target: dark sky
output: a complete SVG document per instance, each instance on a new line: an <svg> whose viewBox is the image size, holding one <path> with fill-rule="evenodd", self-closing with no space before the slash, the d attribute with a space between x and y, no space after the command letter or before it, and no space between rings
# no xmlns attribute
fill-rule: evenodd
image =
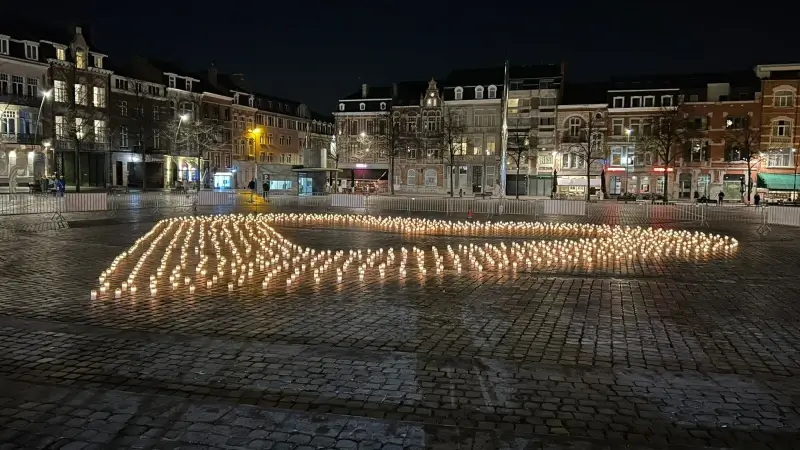
<svg viewBox="0 0 800 450"><path fill-rule="evenodd" d="M91 22L95 42L114 59L133 52L172 60L192 69L202 69L215 62L220 71L244 73L246 80L265 93L306 102L321 112L333 112L336 100L359 88L361 83L377 84L445 76L449 69L501 65L506 56L515 64L556 63L567 60L567 78L577 81L594 80L617 74L706 71L750 68L756 64L800 60L790 26L775 27L775 13L763 14L734 2L644 1L640 2L559 0L545 2L509 0L478 2L359 0L307 0L163 1L144 0L131 2L58 2L41 9L54 19Z"/></svg>

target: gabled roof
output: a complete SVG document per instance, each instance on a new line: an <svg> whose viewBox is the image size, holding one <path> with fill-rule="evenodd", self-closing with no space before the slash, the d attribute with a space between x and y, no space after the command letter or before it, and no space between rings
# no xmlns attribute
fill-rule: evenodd
<svg viewBox="0 0 800 450"><path fill-rule="evenodd" d="M609 86L609 82L579 83L572 83L566 82L562 87L562 98L559 104L568 105L593 104L606 104L608 100L607 98Z"/></svg>
<svg viewBox="0 0 800 450"><path fill-rule="evenodd" d="M407 81L405 82L397 83L397 96L393 100L393 106L419 106L421 97L427 90L429 81Z"/></svg>
<svg viewBox="0 0 800 450"><path fill-rule="evenodd" d="M76 26L81 27L81 32L90 50L100 53L105 53L96 47L92 39L91 25L87 24L76 23L72 24L63 23L58 25L54 25L35 22L23 17L16 17L4 14L0 16L0 34L8 35L15 39L35 41L48 41L65 45L69 45L73 40Z"/></svg>
<svg viewBox="0 0 800 450"><path fill-rule="evenodd" d="M362 90L360 89L349 95L343 98L343 100L366 99L373 99L392 98L392 86L373 86L367 85L367 96L362 98Z"/></svg>
<svg viewBox="0 0 800 450"><path fill-rule="evenodd" d="M171 62L167 61L143 56L142 58L149 62L153 66L159 70L164 73L170 73L178 75L187 77L196 78L196 76L189 71Z"/></svg>
<svg viewBox="0 0 800 450"><path fill-rule="evenodd" d="M311 118L314 120L333 124L335 121L334 117L332 115L319 113L315 111L311 110L310 109Z"/></svg>

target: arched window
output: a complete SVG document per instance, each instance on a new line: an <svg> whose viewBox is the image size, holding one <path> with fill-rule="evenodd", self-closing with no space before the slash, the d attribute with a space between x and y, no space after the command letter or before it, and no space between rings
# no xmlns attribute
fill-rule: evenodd
<svg viewBox="0 0 800 450"><path fill-rule="evenodd" d="M462 100L463 98L463 88L459 86L460 87L456 87L454 91L455 98L453 99L458 100Z"/></svg>
<svg viewBox="0 0 800 450"><path fill-rule="evenodd" d="M475 87L475 99L483 99L484 89L482 86L479 86Z"/></svg>
<svg viewBox="0 0 800 450"><path fill-rule="evenodd" d="M386 110L386 104L385 102L381 102L380 105L380 110Z"/></svg>
<svg viewBox="0 0 800 450"><path fill-rule="evenodd" d="M425 186L437 186L438 184L438 178L437 173L435 169L426 169L424 172L425 182Z"/></svg>
<svg viewBox="0 0 800 450"><path fill-rule="evenodd" d="M407 175L407 182L406 184L411 186L416 185L416 170L413 169L409 169Z"/></svg>
<svg viewBox="0 0 800 450"><path fill-rule="evenodd" d="M360 111L365 111L365 102L364 104L363 102L359 104L359 107Z"/></svg>
<svg viewBox="0 0 800 450"><path fill-rule="evenodd" d="M782 90L774 92L774 106L779 107L790 107L794 106L794 92L787 90Z"/></svg>
<svg viewBox="0 0 800 450"><path fill-rule="evenodd" d="M488 98L492 99L496 98L497 92L497 87L493 85L490 85L488 88Z"/></svg>
<svg viewBox="0 0 800 450"><path fill-rule="evenodd" d="M340 103L339 106L339 111L344 111L345 109L345 105L344 103Z"/></svg>

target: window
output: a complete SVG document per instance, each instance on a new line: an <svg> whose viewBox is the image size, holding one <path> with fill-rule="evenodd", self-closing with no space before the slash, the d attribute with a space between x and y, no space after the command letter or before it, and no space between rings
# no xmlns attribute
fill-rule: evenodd
<svg viewBox="0 0 800 450"><path fill-rule="evenodd" d="M630 119L630 125L631 135L633 136L637 136L641 135L641 126L642 120L638 118L634 118Z"/></svg>
<svg viewBox="0 0 800 450"><path fill-rule="evenodd" d="M284 119L282 118L278 118L278 128L282 128L281 129L285 128L284 121Z"/></svg>
<svg viewBox="0 0 800 450"><path fill-rule="evenodd" d="M773 132L773 136L778 137L786 137L790 136L790 126L789 121L785 120L775 120L772 126Z"/></svg>
<svg viewBox="0 0 800 450"><path fill-rule="evenodd" d="M139 93L143 92L143 88L141 83L139 82L135 82L135 92Z"/></svg>
<svg viewBox="0 0 800 450"><path fill-rule="evenodd" d="M259 144L261 145L265 145L266 139L265 141L265 136L262 134L260 134L259 137Z"/></svg>
<svg viewBox="0 0 800 450"><path fill-rule="evenodd" d="M173 75L169 75L168 80L168 87L171 88L175 88L176 86L176 77Z"/></svg>
<svg viewBox="0 0 800 450"><path fill-rule="evenodd" d="M555 122L555 118L553 117L540 117L539 120L539 125L540 127L549 126L554 126Z"/></svg>
<svg viewBox="0 0 800 450"><path fill-rule="evenodd" d="M86 127L89 124L84 123L84 119L80 117L76 117L74 123L75 121L75 135L78 139L82 139L85 135Z"/></svg>
<svg viewBox="0 0 800 450"><path fill-rule="evenodd" d="M248 99L248 106L250 107L254 107L255 101L254 97L252 96L251 95Z"/></svg>
<svg viewBox="0 0 800 450"><path fill-rule="evenodd" d="M793 153L788 147L784 149L773 149L768 152L767 157L767 163L768 167L793 167L793 163L792 159Z"/></svg>
<svg viewBox="0 0 800 450"><path fill-rule="evenodd" d="M274 143L274 138L273 134L268 134L267 139L267 145L273 145Z"/></svg>
<svg viewBox="0 0 800 450"><path fill-rule="evenodd" d="M86 106L88 104L87 99L87 89L86 85L80 84L75 84L74 88L75 92L75 104L80 105Z"/></svg>
<svg viewBox="0 0 800 450"><path fill-rule="evenodd" d="M160 96L161 94L160 87L158 86L149 85L148 88L148 94L152 95L153 96Z"/></svg>
<svg viewBox="0 0 800 450"><path fill-rule="evenodd" d="M409 169L407 175L407 185L412 185L410 186L416 185L416 170L413 169Z"/></svg>
<svg viewBox="0 0 800 450"><path fill-rule="evenodd" d="M631 97L631 105L629 105L633 108L637 108L642 106L642 97L636 96L635 97Z"/></svg>
<svg viewBox="0 0 800 450"><path fill-rule="evenodd" d="M279 139L279 145L284 146L285 144L285 138L282 134Z"/></svg>
<svg viewBox="0 0 800 450"><path fill-rule="evenodd" d="M29 97L33 97L34 98L38 96L38 79L32 78L27 78L27 93Z"/></svg>
<svg viewBox="0 0 800 450"><path fill-rule="evenodd" d="M67 101L67 95L66 82L61 80L55 80L54 84L55 92L55 96L54 98L55 102L59 102L64 103Z"/></svg>
<svg viewBox="0 0 800 450"><path fill-rule="evenodd" d="M185 82L185 90L188 91L192 91L192 80L188 79L186 79Z"/></svg>
<svg viewBox="0 0 800 450"><path fill-rule="evenodd" d="M77 49L75 57L75 61L77 68L82 69L86 69L87 65L87 57L86 52L80 49Z"/></svg>
<svg viewBox="0 0 800 450"><path fill-rule="evenodd" d="M556 98L554 97L541 97L540 99L539 106L540 108L544 108L553 107L556 105Z"/></svg>
<svg viewBox="0 0 800 450"><path fill-rule="evenodd" d="M11 111L5 110L0 117L0 132L4 135L11 135L16 134L16 111Z"/></svg>
<svg viewBox="0 0 800 450"><path fill-rule="evenodd" d="M289 146L291 146L291 136L287 136L287 141L286 145Z"/></svg>
<svg viewBox="0 0 800 450"><path fill-rule="evenodd" d="M732 117L728 116L730 117L726 117L725 125L726 129L741 129L745 128L745 124L747 123L747 119L744 117Z"/></svg>
<svg viewBox="0 0 800 450"><path fill-rule="evenodd" d="M698 102L699 100L699 95L697 94L691 94L689 97L689 102Z"/></svg>
<svg viewBox="0 0 800 450"><path fill-rule="evenodd" d="M613 119L612 120L612 134L615 136L621 136L623 135L624 123L624 119L620 118L615 118Z"/></svg>
<svg viewBox="0 0 800 450"><path fill-rule="evenodd" d="M654 107L655 105L655 97L653 96L645 96L644 99L644 107Z"/></svg>
<svg viewBox="0 0 800 450"><path fill-rule="evenodd" d="M0 54L8 55L9 53L9 39L6 37L0 37Z"/></svg>
<svg viewBox="0 0 800 450"><path fill-rule="evenodd" d="M361 111L365 111L365 103L361 102L363 103L359 103L359 110Z"/></svg>
<svg viewBox="0 0 800 450"><path fill-rule="evenodd" d="M673 97L670 95L665 95L661 96L661 106L664 107L671 107L673 104Z"/></svg>
<svg viewBox="0 0 800 450"><path fill-rule="evenodd" d="M128 135L128 130L127 126L121 126L120 129L120 148L128 148L129 144Z"/></svg>
<svg viewBox="0 0 800 450"><path fill-rule="evenodd" d="M64 116L55 116L55 127L56 137L60 139L66 138L67 134L66 133L65 120Z"/></svg>
<svg viewBox="0 0 800 450"><path fill-rule="evenodd" d="M488 89L488 98L492 99L496 98L497 92L497 87L493 85L490 85Z"/></svg>
<svg viewBox="0 0 800 450"><path fill-rule="evenodd" d="M94 55L94 67L99 68L103 68L103 56L99 55Z"/></svg>
<svg viewBox="0 0 800 450"><path fill-rule="evenodd" d="M495 150L496 150L495 146L496 144L495 140L495 136L487 136L486 139L486 153L487 155L491 155L495 154Z"/></svg>
<svg viewBox="0 0 800 450"><path fill-rule="evenodd" d="M158 105L154 105L156 106L153 106L153 121L158 122L160 119L160 108Z"/></svg>
<svg viewBox="0 0 800 450"><path fill-rule="evenodd" d="M0 73L0 95L4 95L8 93L9 91L9 83L8 74L6 74Z"/></svg>
<svg viewBox="0 0 800 450"><path fill-rule="evenodd" d="M774 95L774 107L792 107L794 102L794 94L790 91L783 90L781 91L776 91Z"/></svg>
<svg viewBox="0 0 800 450"><path fill-rule="evenodd" d="M26 42L25 45L25 55L27 59L34 60L38 60L38 44L35 44Z"/></svg>
<svg viewBox="0 0 800 450"><path fill-rule="evenodd" d="M484 89L482 86L479 86L475 87L475 99L483 99Z"/></svg>
<svg viewBox="0 0 800 450"><path fill-rule="evenodd" d="M652 153L648 152L647 151L644 155L644 164L648 166L652 165L653 164L652 157Z"/></svg>
<svg viewBox="0 0 800 450"><path fill-rule="evenodd" d="M461 87L456 87L454 91L454 99L457 100L462 100L463 98L463 88Z"/></svg>
<svg viewBox="0 0 800 450"><path fill-rule="evenodd" d="M473 155L482 155L482 138L481 136L477 136L473 138Z"/></svg>
<svg viewBox="0 0 800 450"><path fill-rule="evenodd" d="M94 141L100 143L106 143L106 126L104 120L94 120Z"/></svg>
<svg viewBox="0 0 800 450"><path fill-rule="evenodd" d="M613 108L623 108L624 106L624 97L614 97L613 100Z"/></svg>
<svg viewBox="0 0 800 450"><path fill-rule="evenodd" d="M582 124L582 119L578 117L573 117L569 119L569 136L574 137L579 136L581 130Z"/></svg>
<svg viewBox="0 0 800 450"><path fill-rule="evenodd" d="M612 147L610 153L610 166L622 166L622 156L624 152L623 147Z"/></svg>
<svg viewBox="0 0 800 450"><path fill-rule="evenodd" d="M119 101L119 110L120 116L125 117L127 117L128 110L127 107L127 101Z"/></svg>
<svg viewBox="0 0 800 450"><path fill-rule="evenodd" d="M60 47L56 47L56 59L61 61L65 61L66 59L66 53L65 48Z"/></svg>
<svg viewBox="0 0 800 450"><path fill-rule="evenodd" d="M381 102L380 105L380 110L386 110L386 104L385 102Z"/></svg>
<svg viewBox="0 0 800 450"><path fill-rule="evenodd" d="M152 130L153 136L153 146L156 150L161 148L160 136L157 129Z"/></svg>
<svg viewBox="0 0 800 450"><path fill-rule="evenodd" d="M438 177L435 169L425 169L424 174L425 186L437 186L438 184Z"/></svg>
<svg viewBox="0 0 800 450"><path fill-rule="evenodd" d="M15 75L12 75L12 94L19 96L24 96L25 93L24 88L24 77Z"/></svg>
<svg viewBox="0 0 800 450"><path fill-rule="evenodd" d="M105 108L106 104L105 87L99 86L93 86L93 103L94 107L101 108Z"/></svg>
<svg viewBox="0 0 800 450"><path fill-rule="evenodd" d="M498 120L497 115L497 111L493 109L483 108L476 108L473 115L474 123L473 121L474 126L488 127L492 127L497 126Z"/></svg>
<svg viewBox="0 0 800 450"><path fill-rule="evenodd" d="M129 89L128 85L128 81L123 79L117 78L115 80L115 88L121 90L128 91Z"/></svg>

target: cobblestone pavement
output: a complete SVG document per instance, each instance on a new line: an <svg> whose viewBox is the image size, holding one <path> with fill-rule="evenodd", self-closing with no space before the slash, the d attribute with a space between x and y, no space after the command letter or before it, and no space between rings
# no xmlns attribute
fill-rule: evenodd
<svg viewBox="0 0 800 450"><path fill-rule="evenodd" d="M149 214L121 213L113 217L88 214L67 216L67 227L53 230L6 226L0 254L0 448L507 448L512 449L797 448L800 441L800 314L797 269L800 231L777 227L764 239L754 232L755 225L715 224L704 230L729 234L741 241L737 258L712 261L631 260L596 271L569 265L511 275L448 272L426 278L353 281L338 287L323 285L242 294L223 292L192 299L166 294L155 298L90 301L88 292L111 261L154 225ZM283 235L299 245L326 248L446 245L459 239L349 230L282 228ZM18 224L46 222L17 218Z"/></svg>

